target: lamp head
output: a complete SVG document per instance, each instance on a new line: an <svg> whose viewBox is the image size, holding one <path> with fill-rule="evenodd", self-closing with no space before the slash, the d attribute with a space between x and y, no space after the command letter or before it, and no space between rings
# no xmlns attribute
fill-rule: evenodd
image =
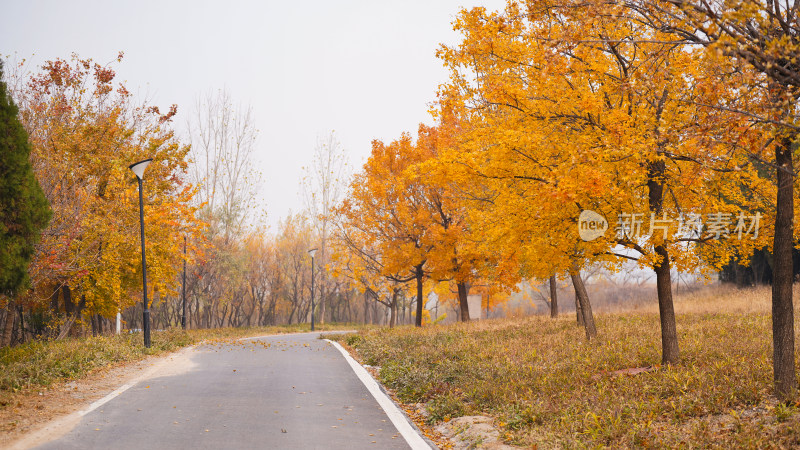
<svg viewBox="0 0 800 450"><path fill-rule="evenodd" d="M317 251L317 248L313 248L308 251L308 252L312 258L314 258Z"/></svg>
<svg viewBox="0 0 800 450"><path fill-rule="evenodd" d="M140 180L143 179L143 175L146 168L152 161L152 158L150 158L131 164L129 167L136 175Z"/></svg>

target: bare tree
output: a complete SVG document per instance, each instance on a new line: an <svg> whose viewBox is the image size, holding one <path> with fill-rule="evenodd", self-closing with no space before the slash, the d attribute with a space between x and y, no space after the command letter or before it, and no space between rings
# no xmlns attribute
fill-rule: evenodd
<svg viewBox="0 0 800 450"><path fill-rule="evenodd" d="M333 219L331 215L333 209L339 202L348 184L348 164L346 152L336 137L335 131L331 131L326 137L318 137L314 152L312 164L305 168L306 173L303 182L303 190L306 207L311 216L313 229L320 245L318 263L323 269L329 261L329 242ZM319 284L320 294L320 324L324 324L326 312L327 298L330 292L327 273L325 270L319 270L320 278Z"/></svg>
<svg viewBox="0 0 800 450"><path fill-rule="evenodd" d="M196 307L195 313L202 316L202 326L221 326L240 304L244 292L243 287L231 284L245 279L245 266L239 244L246 234L250 210L254 203L260 175L253 169L257 135L251 106L235 106L227 90L209 91L197 99L192 118L187 123L191 152L192 165L189 170L190 181L199 188L195 200L201 208L199 216L210 226L206 232L206 240L210 245L202 260L189 269L197 281L190 284Z"/></svg>
<svg viewBox="0 0 800 450"><path fill-rule="evenodd" d="M224 89L215 93L211 92L197 99L194 115L187 125L191 147L193 165L190 173L193 181L200 188L196 198L199 203L205 203L207 217L215 217L218 227L215 231L223 236L226 241L243 229L248 217L248 209L253 205L260 180L260 174L253 169L253 160L258 131L255 127L252 109L250 105L234 107L230 94Z"/></svg>

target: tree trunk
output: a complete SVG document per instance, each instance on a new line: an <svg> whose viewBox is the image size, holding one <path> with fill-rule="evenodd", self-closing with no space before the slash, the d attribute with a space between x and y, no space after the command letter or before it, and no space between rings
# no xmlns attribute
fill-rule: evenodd
<svg viewBox="0 0 800 450"><path fill-rule="evenodd" d="M50 307L53 314L56 315L59 313L59 296L60 290L57 286L53 292L50 298Z"/></svg>
<svg viewBox="0 0 800 450"><path fill-rule="evenodd" d="M555 275L552 275L549 280L550 298L550 314L551 318L556 318L558 315L557 290L557 280Z"/></svg>
<svg viewBox="0 0 800 450"><path fill-rule="evenodd" d="M585 322L582 310L580 305L578 292L575 289L575 303L576 315L576 319L578 326L585 326ZM574 285L573 283L573 287L575 287Z"/></svg>
<svg viewBox="0 0 800 450"><path fill-rule="evenodd" d="M415 267L416 273L417 301L416 310L415 327L422 327L422 319L424 302L423 299L423 263Z"/></svg>
<svg viewBox="0 0 800 450"><path fill-rule="evenodd" d="M793 276L793 262L792 258L793 240L793 175L792 144L789 138L782 140L782 145L776 148L777 182L778 186L776 204L776 213L773 250L774 254L772 296L773 356L773 366L776 395L780 400L787 400L794 397L796 389L796 380L794 356L793 298L792 294Z"/></svg>
<svg viewBox="0 0 800 450"><path fill-rule="evenodd" d="M24 310L22 305L17 305L17 310L19 318L19 332L20 330L19 339L19 343L21 344L26 342L25 334L26 332L25 325Z"/></svg>
<svg viewBox="0 0 800 450"><path fill-rule="evenodd" d="M458 282L457 285L458 295L460 310L460 320L463 322L469 322L470 318L468 300L468 289L466 283Z"/></svg>
<svg viewBox="0 0 800 450"><path fill-rule="evenodd" d="M363 295L364 301L364 324L369 324L369 303L368 294L366 290Z"/></svg>
<svg viewBox="0 0 800 450"><path fill-rule="evenodd" d="M390 305L390 316L389 327L392 328L396 325L397 315L397 303L398 291L399 290L395 289L392 295L392 299Z"/></svg>
<svg viewBox="0 0 800 450"><path fill-rule="evenodd" d="M666 247L662 244L655 246L654 251L660 260L654 270L656 274L662 342L662 364L676 364L679 359L679 351L675 317L673 304L669 254ZM648 169L648 197L650 211L657 216L662 215L663 199L663 179L667 168L663 161L657 161L649 164Z"/></svg>
<svg viewBox="0 0 800 450"><path fill-rule="evenodd" d="M597 336L597 332L594 321L591 306L585 286L581 278L579 269L575 268L570 273L577 299L583 319L587 339L590 340Z"/></svg>
<svg viewBox="0 0 800 450"><path fill-rule="evenodd" d="M320 310L319 325L323 327L325 323L326 307L326 299L327 295L326 288L325 277L321 276L319 284L319 292L320 290L319 301ZM323 271L319 271L321 275L325 272Z"/></svg>
<svg viewBox="0 0 800 450"><path fill-rule="evenodd" d="M679 350L675 315L671 290L671 280L669 254L664 246L655 246L655 252L661 257L661 263L655 268L657 285L662 344L662 364L674 364L678 362L679 358Z"/></svg>
<svg viewBox="0 0 800 450"><path fill-rule="evenodd" d="M9 297L6 308L5 321L3 330L2 339L0 342L0 347L6 347L11 345L11 340L15 317L15 310L13 302Z"/></svg>
<svg viewBox="0 0 800 450"><path fill-rule="evenodd" d="M73 315L74 311L74 304L72 301L71 292L71 288L66 284L62 286L62 294L64 301L65 308L65 312L69 315Z"/></svg>

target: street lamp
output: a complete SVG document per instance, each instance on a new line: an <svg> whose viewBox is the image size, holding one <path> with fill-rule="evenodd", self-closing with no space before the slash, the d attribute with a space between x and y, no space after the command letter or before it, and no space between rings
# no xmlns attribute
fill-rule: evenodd
<svg viewBox="0 0 800 450"><path fill-rule="evenodd" d="M314 322L314 263L314 257L317 250L316 248L313 248L308 251L311 257L311 331L315 331Z"/></svg>
<svg viewBox="0 0 800 450"><path fill-rule="evenodd" d="M184 243L183 254L184 258L183 263L183 269L182 292L182 311L181 324L183 329L186 330L186 285L186 245L187 239L184 233L183 239Z"/></svg>
<svg viewBox="0 0 800 450"><path fill-rule="evenodd" d="M145 247L144 222L143 205L143 176L146 168L152 161L152 157L130 165L129 167L137 176L139 192L140 228L142 263L143 289L143 324L144 344L146 348L150 348L151 344L150 335L149 306L147 296L147 287Z"/></svg>

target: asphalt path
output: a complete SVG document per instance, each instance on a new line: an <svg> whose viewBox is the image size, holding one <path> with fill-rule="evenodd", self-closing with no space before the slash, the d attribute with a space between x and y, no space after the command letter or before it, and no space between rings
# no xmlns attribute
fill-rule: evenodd
<svg viewBox="0 0 800 450"><path fill-rule="evenodd" d="M196 449L253 448L297 449L406 449L410 446L340 352L328 342L318 339L319 332L265 337L231 343L204 345L191 350L191 366L180 374L145 379L87 414L66 434L37 448L46 449L91 449L110 448L165 449L188 448Z"/></svg>

